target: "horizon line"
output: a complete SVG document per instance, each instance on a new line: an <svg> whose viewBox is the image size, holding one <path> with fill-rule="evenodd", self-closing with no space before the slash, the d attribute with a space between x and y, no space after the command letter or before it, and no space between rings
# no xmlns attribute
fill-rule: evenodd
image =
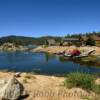
<svg viewBox="0 0 100 100"><path fill-rule="evenodd" d="M46 35L35 36L25 35L21 35L11 34L5 35L1 35L0 38L2 37L15 36L30 37L36 38L43 37L49 37L47 36L56 37L63 37L67 35L72 35L76 34L74 35L82 34L83 35L87 33L91 33L96 32L94 33L99 33L100 31L93 31L89 32L78 32L80 33L77 32L73 33L75 32L71 33L67 33L64 35L48 35L50 34ZM1 33L0 32L0 34L1 34Z"/></svg>

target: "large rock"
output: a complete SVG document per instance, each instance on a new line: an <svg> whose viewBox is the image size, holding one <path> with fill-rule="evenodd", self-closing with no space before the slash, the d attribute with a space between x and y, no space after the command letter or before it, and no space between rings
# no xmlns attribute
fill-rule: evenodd
<svg viewBox="0 0 100 100"><path fill-rule="evenodd" d="M2 86L2 88L0 90L0 98L3 99L12 100L16 100L20 97L23 92L24 88L23 90L23 87L15 77L12 77L7 81L8 82L4 84L6 85Z"/></svg>

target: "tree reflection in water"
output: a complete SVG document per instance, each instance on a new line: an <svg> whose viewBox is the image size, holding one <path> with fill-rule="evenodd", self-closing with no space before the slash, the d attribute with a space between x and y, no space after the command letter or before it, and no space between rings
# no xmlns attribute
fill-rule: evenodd
<svg viewBox="0 0 100 100"><path fill-rule="evenodd" d="M84 65L89 66L91 66L89 67L93 66L97 67L100 66L100 62L97 61L99 60L93 59L91 56L91 60L89 57L85 58L74 58L61 56L60 55L59 59L61 62L65 62L70 61L81 65L82 66L86 66Z"/></svg>
<svg viewBox="0 0 100 100"><path fill-rule="evenodd" d="M45 53L45 59L47 63L50 59L55 57L55 55L49 53Z"/></svg>

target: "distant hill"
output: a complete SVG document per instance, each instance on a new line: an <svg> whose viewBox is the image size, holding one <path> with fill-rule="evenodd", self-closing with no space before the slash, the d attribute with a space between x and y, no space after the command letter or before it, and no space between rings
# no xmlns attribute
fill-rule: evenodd
<svg viewBox="0 0 100 100"><path fill-rule="evenodd" d="M0 45L2 45L4 43L8 42L13 43L17 45L29 45L31 44L35 45L39 45L44 44L44 42L48 39L53 39L58 42L59 41L61 40L61 37L59 37L47 36L36 38L32 37L18 36L8 36L4 37L1 37L0 40Z"/></svg>
<svg viewBox="0 0 100 100"><path fill-rule="evenodd" d="M39 38L32 37L18 36L7 36L5 37L1 37L0 40L0 45L2 45L4 43L8 42L13 43L17 45L30 45L31 44L36 45L40 45L44 44L45 41L49 39L53 39L57 42L61 42L62 37L53 36L49 36L37 37ZM80 34L82 33L72 34L68 34L64 36L67 38L76 38L80 36L84 36L88 37L92 35L95 35L100 37L100 32L87 32L89 33Z"/></svg>

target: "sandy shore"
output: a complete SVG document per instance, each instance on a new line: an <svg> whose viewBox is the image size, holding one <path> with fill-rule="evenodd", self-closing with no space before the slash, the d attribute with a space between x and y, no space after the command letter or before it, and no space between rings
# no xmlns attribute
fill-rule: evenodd
<svg viewBox="0 0 100 100"><path fill-rule="evenodd" d="M65 79L65 77L60 77L50 76L40 75L36 75L28 73L23 73L22 72L21 77L16 78L18 79L20 83L22 83L26 91L28 92L29 96L29 97L24 100L88 100L84 98L86 98L86 96L90 97L89 96L93 98L94 95L96 95L92 92L88 92L79 88L77 88L67 89L63 84L63 83ZM2 79L10 77L16 73L6 72L0 72L0 79ZM99 85L100 83L100 79L99 79L97 80L96 80Z"/></svg>
<svg viewBox="0 0 100 100"><path fill-rule="evenodd" d="M66 52L71 49L78 49L82 52L87 51L92 49L96 50L90 55L96 56L100 55L100 47L92 46L85 46L81 47L69 46L63 46L65 47L61 46L52 46L44 48L40 46L30 51L35 52L46 52L54 54L57 53L61 52L66 51Z"/></svg>

